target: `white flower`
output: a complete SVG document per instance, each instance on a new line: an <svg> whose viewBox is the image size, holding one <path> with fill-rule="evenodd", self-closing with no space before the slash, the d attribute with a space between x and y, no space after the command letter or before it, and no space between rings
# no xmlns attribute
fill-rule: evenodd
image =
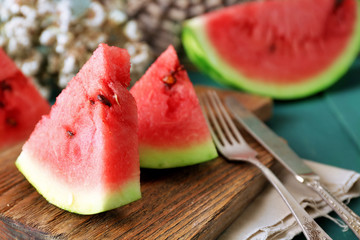
<svg viewBox="0 0 360 240"><path fill-rule="evenodd" d="M131 20L126 25L124 29L124 33L129 39L134 40L139 40L141 39L141 35L136 22L137 21Z"/></svg>
<svg viewBox="0 0 360 240"><path fill-rule="evenodd" d="M110 11L109 17L110 21L114 22L116 24L121 24L125 23L127 19L127 15L122 11L117 9Z"/></svg>
<svg viewBox="0 0 360 240"><path fill-rule="evenodd" d="M60 32L58 28L54 26L53 26L46 28L40 35L39 39L40 43L46 46L48 46L52 44L56 41L56 37L59 32Z"/></svg>
<svg viewBox="0 0 360 240"><path fill-rule="evenodd" d="M101 26L104 22L106 18L106 14L104 9L100 3L97 2L93 2L90 4L89 13L88 15L90 15L85 21L85 25L89 27L97 27Z"/></svg>

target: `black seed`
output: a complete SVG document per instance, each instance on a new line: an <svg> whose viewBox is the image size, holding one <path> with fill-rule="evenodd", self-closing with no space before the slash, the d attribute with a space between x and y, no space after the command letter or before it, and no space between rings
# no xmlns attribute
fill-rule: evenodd
<svg viewBox="0 0 360 240"><path fill-rule="evenodd" d="M111 105L110 101L103 95L99 94L97 97L98 100L102 103L110 107Z"/></svg>
<svg viewBox="0 0 360 240"><path fill-rule="evenodd" d="M336 12L341 5L343 4L343 0L335 0L334 9L333 7L333 12Z"/></svg>
<svg viewBox="0 0 360 240"><path fill-rule="evenodd" d="M269 51L270 53L274 53L276 50L276 45L275 44L271 44L269 47Z"/></svg>
<svg viewBox="0 0 360 240"><path fill-rule="evenodd" d="M15 119L8 117L10 118L6 118L6 123L11 126L14 127L17 125L17 121L16 123Z"/></svg>
<svg viewBox="0 0 360 240"><path fill-rule="evenodd" d="M12 89L11 85L5 80L4 80L0 82L0 89L3 91L7 91L5 90L11 91Z"/></svg>
<svg viewBox="0 0 360 240"><path fill-rule="evenodd" d="M95 103L95 101L91 99L89 100L91 105L94 105Z"/></svg>
<svg viewBox="0 0 360 240"><path fill-rule="evenodd" d="M69 137L73 137L75 135L72 131L68 130L67 129L67 133Z"/></svg>

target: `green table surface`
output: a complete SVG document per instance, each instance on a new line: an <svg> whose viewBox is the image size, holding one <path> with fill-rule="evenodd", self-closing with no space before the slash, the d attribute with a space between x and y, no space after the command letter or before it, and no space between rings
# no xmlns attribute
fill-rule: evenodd
<svg viewBox="0 0 360 240"><path fill-rule="evenodd" d="M360 57L354 63L349 71L336 84L325 91L314 96L299 100L287 101L274 101L274 110L272 118L265 123L279 135L287 140L290 146L300 156L310 160L360 172ZM350 229L344 233L342 229L329 219L323 217L315 219L319 225L334 239L357 239ZM197 72L189 72L190 78L194 84L202 84L226 88L213 81L204 74ZM360 198L355 198L347 205L360 215ZM297 240L306 239L302 234L294 238ZM337 217L335 213L331 212L330 216Z"/></svg>

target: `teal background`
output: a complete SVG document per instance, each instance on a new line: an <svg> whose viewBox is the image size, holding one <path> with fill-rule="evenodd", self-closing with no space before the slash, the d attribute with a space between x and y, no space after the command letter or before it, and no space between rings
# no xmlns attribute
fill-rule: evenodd
<svg viewBox="0 0 360 240"><path fill-rule="evenodd" d="M287 140L290 146L302 157L310 160L360 172L360 58L358 58L347 73L334 85L325 91L314 96L303 99L290 101L274 101L274 107L272 119L266 122L269 127L273 129L276 133ZM357 239L351 230L342 233L342 229L330 220L323 217L315 219L319 225L334 239ZM203 84L222 88L226 88L213 81L207 75L197 72L189 72L190 78L194 84ZM360 215L360 198L352 199L348 206ZM302 234L294 238L296 240L302 240L306 238ZM337 218L337 214L331 213L330 215Z"/></svg>

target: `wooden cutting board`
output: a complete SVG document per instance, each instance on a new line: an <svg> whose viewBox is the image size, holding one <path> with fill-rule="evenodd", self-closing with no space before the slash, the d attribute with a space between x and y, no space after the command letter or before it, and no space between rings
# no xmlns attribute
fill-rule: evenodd
<svg viewBox="0 0 360 240"><path fill-rule="evenodd" d="M50 204L30 185L16 168L14 163L21 150L21 144L8 150L0 155L0 239L214 239L232 222L262 189L266 182L257 169L244 163L230 163L220 157L211 161L193 166L172 169L158 170L141 169L141 183L142 199L114 210L99 214L87 216L69 213ZM272 104L271 99L258 97L237 92L216 90L223 96L235 95L246 107L254 112L263 120L267 119L271 116ZM246 133L245 138L249 141L250 145L258 151L260 160L266 165L274 169L279 168L272 156L267 152ZM196 87L198 93L208 87Z"/></svg>

